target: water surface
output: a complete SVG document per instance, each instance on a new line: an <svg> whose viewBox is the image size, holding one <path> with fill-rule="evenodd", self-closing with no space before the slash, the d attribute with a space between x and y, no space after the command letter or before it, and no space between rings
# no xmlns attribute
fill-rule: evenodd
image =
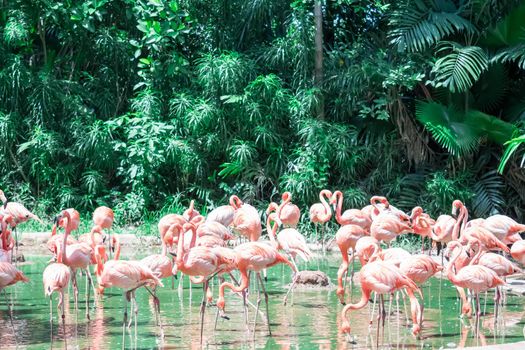
<svg viewBox="0 0 525 350"><path fill-rule="evenodd" d="M411 335L411 322L407 322L403 299L385 302L390 313L378 341L375 315L370 326L371 303L363 309L349 313L355 343L349 343L339 330L341 306L333 290L296 290L288 306L283 306L282 300L291 276L288 268L277 266L269 270L267 286L270 299L270 319L273 336L269 338L263 318L259 317L255 335L251 332L255 311L249 307L249 328L245 323L241 297L226 292L226 311L231 320L219 319L216 331L214 327L216 309L213 305L206 308L205 323L204 348L215 349L248 348L291 349L353 349L380 348L404 349L413 348L434 348L491 344L522 341L524 324L523 298L507 295L507 302L496 321L493 312L493 294L489 292L486 302L486 313L482 318L481 330L478 337L470 325L473 321L459 319L459 302L455 290L448 281L434 278L423 287L425 320L421 337L417 339ZM182 294L177 291L179 281L175 281L175 289L171 290L171 280L164 280L165 286L157 291L161 304L162 338L160 328L156 325L152 300L147 291L141 289L136 292L139 309L137 327L123 330L122 325L124 300L120 289L109 289L97 307L90 310L91 322L85 318L85 277L79 277L80 289L79 311L75 312L72 289L69 293L69 301L66 305L66 326L64 330L56 312L57 296L53 295L53 321L49 315L49 299L45 299L42 284L42 273L49 256L26 256L28 262L19 266L32 281L28 284L18 284L7 289L9 299L13 304L14 326L17 334L14 338L4 297L0 303L0 316L1 348L15 347L16 341L21 348L35 349L50 348L102 349L129 348L143 349L162 348L199 348L199 310L202 293L201 286L191 286L185 277ZM319 258L299 268L320 269L328 274L335 284L339 262L336 256ZM257 298L256 286L252 284L249 299L253 304ZM355 303L360 297L360 288L353 286L352 299ZM212 287L217 298L217 284ZM264 300L260 306L264 312ZM397 313L396 304L400 305Z"/></svg>

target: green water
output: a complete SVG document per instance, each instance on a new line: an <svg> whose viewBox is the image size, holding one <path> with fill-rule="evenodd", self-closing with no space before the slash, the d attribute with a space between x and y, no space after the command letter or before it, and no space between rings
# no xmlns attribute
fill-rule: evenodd
<svg viewBox="0 0 525 350"><path fill-rule="evenodd" d="M133 348L139 349L162 348L199 348L199 309L202 291L198 285L190 288L188 280L184 278L183 293L179 294L177 290L178 281L175 281L175 290L171 290L171 280L164 280L165 287L158 290L161 306L161 319L163 326L163 339L156 323L150 296L144 289L137 292L139 309L137 330L133 326L122 333L122 324L124 300L119 289L108 289L98 308L91 310L91 322L85 318L84 290L85 280L80 276L80 291L79 312L75 312L72 291L68 292L70 301L66 306L66 320L65 333L57 315L56 309L57 297L53 296L53 323L49 319L49 299L44 298L42 283L42 272L49 257L25 255L28 262L19 266L32 281L28 284L20 284L7 288L8 298L12 302L16 340L13 334L4 297L0 300L0 320L1 348L15 347L17 341L20 348L39 349L45 348L98 349ZM369 326L371 306L350 314L352 332L355 337L355 344L349 344L339 331L341 307L333 290L296 290L292 298L293 304L283 306L282 301L290 276L289 269L276 266L269 270L267 286L270 297L270 313L273 336L269 338L263 320L259 316L259 325L255 334L246 331L241 298L226 292L226 310L230 320L219 319L217 329L213 330L216 308L212 306L206 309L204 347L212 349L247 348L306 349L375 348L377 341L375 316L373 325ZM407 323L402 298L399 302L401 311L397 314L395 299L379 342L379 348L433 348L515 342L523 340L524 314L523 299L509 295L495 325L493 311L493 293L488 293L486 315L482 316L480 335L476 336L473 329L468 327L469 321L458 318L459 304L455 290L447 280L433 279L423 287L425 320L421 337L417 339L411 335L411 322ZM335 256L310 262L308 269L320 269L328 274L334 283L339 262ZM359 300L360 290L355 287L352 292L353 301ZM255 303L257 296L253 285L250 300ZM249 320L253 323L254 309L249 308ZM217 297L217 286L213 285L214 297Z"/></svg>

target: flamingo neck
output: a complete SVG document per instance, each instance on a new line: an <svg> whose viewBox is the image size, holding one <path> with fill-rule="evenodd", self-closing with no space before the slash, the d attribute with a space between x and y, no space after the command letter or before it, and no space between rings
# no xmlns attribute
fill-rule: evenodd
<svg viewBox="0 0 525 350"><path fill-rule="evenodd" d="M283 200L279 206L277 208L277 213L278 217L280 217L282 209L288 204L291 202L291 198L286 191L283 195Z"/></svg>
<svg viewBox="0 0 525 350"><path fill-rule="evenodd" d="M336 213L336 221L341 225L342 225L341 218L342 220L341 216L343 200L343 194L342 192L338 192L338 197Z"/></svg>
<svg viewBox="0 0 525 350"><path fill-rule="evenodd" d="M453 228L452 236L452 240L457 240L459 237L460 226L461 226L465 213L462 208L459 215L457 218Z"/></svg>
<svg viewBox="0 0 525 350"><path fill-rule="evenodd" d="M460 249L459 253L455 255L453 259L449 262L446 271L448 279L452 282L452 283L457 285L459 282L456 277L456 275L453 270L453 267L458 259L463 253L464 252L464 248L461 244L457 244L460 248Z"/></svg>
<svg viewBox="0 0 525 350"><path fill-rule="evenodd" d="M468 210L465 205L463 205L460 212L463 212L463 216L461 226L461 232L464 232L466 225L468 221Z"/></svg>
<svg viewBox="0 0 525 350"><path fill-rule="evenodd" d="M274 245L278 246L277 239L276 241L276 236L277 226L278 226L274 221L274 225L272 226L271 227L271 222L273 218L273 213L272 215L268 215L266 225L267 225L267 229L270 240Z"/></svg>
<svg viewBox="0 0 525 350"><path fill-rule="evenodd" d="M66 253L67 239L71 231L71 227L70 225L71 219L69 214L66 210L65 212L64 210L63 215L66 221L64 237L62 243L61 259L61 263L66 261ZM58 254L57 254L57 260L58 258Z"/></svg>
<svg viewBox="0 0 525 350"><path fill-rule="evenodd" d="M114 260L119 260L119 259L121 252L121 246L120 241L117 235L118 234L113 234L113 240L114 238L113 246L116 246L115 254L114 256Z"/></svg>
<svg viewBox="0 0 525 350"><path fill-rule="evenodd" d="M324 216L323 214L320 219L323 221L325 221L329 220L332 214L331 209L328 203L325 198L325 195L328 193L325 191L321 191L320 195L319 196L321 202L325 210Z"/></svg>
<svg viewBox="0 0 525 350"><path fill-rule="evenodd" d="M182 266L183 268L183 264L184 244L184 229L180 229L178 232L177 252L176 261L177 266L180 270Z"/></svg>
<svg viewBox="0 0 525 350"><path fill-rule="evenodd" d="M349 310L354 310L361 309L367 305L370 297L371 292L370 290L366 288L362 288L362 293L361 298L357 303L353 304L349 304L344 307L341 313L343 323L349 324L349 321L347 317L347 314Z"/></svg>

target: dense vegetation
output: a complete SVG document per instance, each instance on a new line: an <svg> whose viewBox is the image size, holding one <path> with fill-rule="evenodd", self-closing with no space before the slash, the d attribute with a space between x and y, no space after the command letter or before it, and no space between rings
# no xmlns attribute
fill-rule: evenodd
<svg viewBox="0 0 525 350"><path fill-rule="evenodd" d="M364 206L371 194L383 194L404 210L420 204L433 214L448 212L453 198L463 199L477 217L500 211L524 221L525 173L519 166L525 111L525 5L523 1L485 1L418 0L404 1L336 0L311 1L257 0L85 0L81 1L4 0L0 14L0 186L10 198L37 204L36 212L50 214L66 206L88 211L101 204L116 207L119 223L139 223L155 211L168 211L186 203L190 197L208 208L224 203L227 196L234 193L250 202L277 200L276 194L288 189L303 208L315 201L319 190L325 187L345 190L348 208ZM508 140L512 139L505 168L496 173Z"/></svg>

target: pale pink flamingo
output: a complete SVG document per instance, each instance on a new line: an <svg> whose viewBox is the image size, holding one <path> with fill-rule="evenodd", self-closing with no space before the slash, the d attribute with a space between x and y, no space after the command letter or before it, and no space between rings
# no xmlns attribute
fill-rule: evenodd
<svg viewBox="0 0 525 350"><path fill-rule="evenodd" d="M50 319L52 322L52 301L51 296L53 292L57 292L59 295L58 307L59 312L61 309L62 320L65 327L64 296L64 289L68 286L71 276L71 271L69 267L63 263L65 256L66 249L65 249L67 240L63 239L62 242L62 248L57 250L57 263L52 263L46 267L43 273L43 282L45 295L50 297ZM61 246L57 244L57 248Z"/></svg>
<svg viewBox="0 0 525 350"><path fill-rule="evenodd" d="M355 304L349 304L344 307L341 313L342 320L341 331L349 335L351 327L346 313L350 310L361 309L368 304L371 292L375 292L380 295L381 301L383 301L383 294L392 293L399 289L405 288L410 299L412 319L413 323L412 332L415 335L419 334L421 327L420 323L422 318L420 305L414 294L416 292L421 295L420 291L416 284L409 278L400 272L398 268L382 261L374 261L363 266L360 272L359 277L362 293L360 301ZM382 318L384 327L385 313L383 302L381 302L378 323L379 328L379 319Z"/></svg>
<svg viewBox="0 0 525 350"><path fill-rule="evenodd" d="M197 236L200 237L210 235L216 236L225 241L233 239L234 237L228 229L227 227L216 221L207 221L200 225L197 229Z"/></svg>
<svg viewBox="0 0 525 350"><path fill-rule="evenodd" d="M421 237L422 244L422 248L421 252L424 253L424 242L426 237L431 239L432 235L432 227L436 223L428 214L424 213L421 207L418 206L413 208L411 215L412 228L413 232ZM430 249L429 252L430 255Z"/></svg>
<svg viewBox="0 0 525 350"><path fill-rule="evenodd" d="M215 221L220 223L226 227L230 226L232 224L234 216L236 209L243 203L237 203L237 198L239 202L241 200L236 196L232 196L230 199L230 205L226 205L220 206L214 209L208 214L206 218L206 222L211 222Z"/></svg>
<svg viewBox="0 0 525 350"><path fill-rule="evenodd" d="M505 283L495 272L485 266L477 265L469 265L464 267L458 271L454 272L452 268L459 256L459 254L454 256L454 257L447 267L446 273L449 280L456 286L470 289L474 294L476 298L477 311L476 316L476 324L478 324L479 317L481 313L479 299L479 293L486 291L489 289L494 288ZM459 241L452 241L448 243L450 248L459 246L462 252L464 248Z"/></svg>
<svg viewBox="0 0 525 350"><path fill-rule="evenodd" d="M401 263L412 256L409 252L402 248L396 247L394 248L390 248L379 251L376 253L376 257L382 260L399 268Z"/></svg>
<svg viewBox="0 0 525 350"><path fill-rule="evenodd" d="M525 266L525 240L521 240L514 243L511 248L510 252L512 257L521 264Z"/></svg>
<svg viewBox="0 0 525 350"><path fill-rule="evenodd" d="M356 241L355 248L355 254L360 260L362 266L366 265L371 259L376 257L382 250L378 240L370 236L363 236Z"/></svg>
<svg viewBox="0 0 525 350"><path fill-rule="evenodd" d="M123 326L124 328L127 320L127 303L130 302L135 305L134 311L135 327L137 322L138 306L135 299L135 292L137 288L144 287L153 296L156 310L159 311L159 301L155 294L148 289L148 286L152 287L163 286L159 278L155 276L151 270L139 261L110 260L103 264L102 261L102 255L104 252L99 245L95 251L95 255L97 263L96 273L100 288L107 288L114 287L124 289L124 293L125 301ZM127 327L131 326L132 318Z"/></svg>
<svg viewBox="0 0 525 350"><path fill-rule="evenodd" d="M271 336L268 308L268 296L264 284L260 275L260 271L280 263L290 266L294 274L293 282L288 291L293 288L297 271L295 267L284 255L280 254L273 245L262 242L248 242L233 248L237 255L237 267L241 274L241 284L236 286L229 282L224 282L220 285L219 292L219 297L217 301L217 306L220 311L221 317L226 318L224 311L225 305L224 293L226 288L238 293L243 291L243 296L246 297L245 291L248 289L250 280L248 271L255 271L258 285L262 290L264 294L266 306L266 311L268 331ZM254 330L256 324L260 302L260 293L259 291L257 301L256 318L254 324ZM287 293L283 302L286 303Z"/></svg>
<svg viewBox="0 0 525 350"><path fill-rule="evenodd" d="M443 270L443 266L435 261L434 259L427 255L420 254L411 256L402 261L399 266L401 272L412 280L417 284L421 284L425 283L428 279L437 273Z"/></svg>
<svg viewBox="0 0 525 350"><path fill-rule="evenodd" d="M0 292L4 291L4 294L13 332L16 337L16 332L14 326L12 312L11 304L8 300L5 290L6 287L16 284L18 282L29 282L29 279L25 276L23 272L19 270L13 265L9 262L0 261Z"/></svg>
<svg viewBox="0 0 525 350"><path fill-rule="evenodd" d="M282 224L279 219L277 213L271 213L267 218L267 231L271 241L278 250L282 250L290 257L297 270L297 265L295 261L296 256L300 256L306 263L310 259L312 254L303 235L294 228L286 228L282 230L277 234L277 228ZM272 220L274 223L273 227L271 224Z"/></svg>
<svg viewBox="0 0 525 350"><path fill-rule="evenodd" d="M84 243L77 243L69 245L64 244L71 232L72 226L70 219L70 211L64 210L58 215L57 220L65 219L65 227L64 240L61 242L57 242L55 248L58 256L61 244L64 251L62 255L62 263L70 267L72 272L71 280L74 288L75 306L77 308L78 296L78 285L76 277L76 273L77 269L84 270L90 283L92 282L91 274L89 270L89 266L92 262L95 263L94 250L95 246ZM86 315L89 319L89 285L86 285L87 296L86 301Z"/></svg>
<svg viewBox="0 0 525 350"><path fill-rule="evenodd" d="M189 208L185 211L184 210L183 216L186 220L187 221L189 222L194 218L199 215L200 215L199 211L195 210L194 207L194 200L191 200Z"/></svg>
<svg viewBox="0 0 525 350"><path fill-rule="evenodd" d="M392 240L401 234L412 232L412 229L409 222L403 221L397 215L387 212L381 212L378 216L374 218L370 230L370 236L375 238L379 241L383 241L389 246Z"/></svg>
<svg viewBox="0 0 525 350"><path fill-rule="evenodd" d="M231 196L230 202L234 201L237 205L232 224L233 230L246 237L250 241L256 241L260 238L262 231L262 227L260 217L258 211L252 206L248 204L244 203L236 196Z"/></svg>
<svg viewBox="0 0 525 350"><path fill-rule="evenodd" d="M282 195L282 200L281 204L277 207L277 214L279 218L283 225L294 228L296 227L300 219L301 213L300 215L300 210L297 205L291 203L292 196L290 192L284 192Z"/></svg>
<svg viewBox="0 0 525 350"><path fill-rule="evenodd" d="M483 228L487 229L492 233L500 240L507 244L512 244L517 241L521 240L519 233L525 231L525 225L519 223L507 216L498 214L489 217L484 220L482 224Z"/></svg>
<svg viewBox="0 0 525 350"><path fill-rule="evenodd" d="M332 192L328 190L324 189L319 192L320 203L315 203L310 207L309 212L310 221L315 224L316 240L317 242L317 235L318 227L317 229L318 224L322 224L322 231L321 235L322 245L324 248L324 227L326 223L330 220L332 216L332 212L330 206L327 201L332 197Z"/></svg>
<svg viewBox="0 0 525 350"><path fill-rule="evenodd" d="M344 290L343 279L346 280L346 278L349 266L349 249L352 249L352 261L351 280L352 282L354 271L354 261L356 244L360 238L366 235L366 231L361 226L350 224L340 227L335 236L335 239L342 256L342 262L338 270L338 287L336 293L342 305L345 305Z"/></svg>
<svg viewBox="0 0 525 350"><path fill-rule="evenodd" d="M335 210L336 216L336 221L342 226L351 224L356 225L363 228L365 231L369 231L372 221L370 216L358 209L351 209L345 210L342 214L343 197L343 193L338 190L333 193L330 200L330 204L334 205L338 204Z"/></svg>

